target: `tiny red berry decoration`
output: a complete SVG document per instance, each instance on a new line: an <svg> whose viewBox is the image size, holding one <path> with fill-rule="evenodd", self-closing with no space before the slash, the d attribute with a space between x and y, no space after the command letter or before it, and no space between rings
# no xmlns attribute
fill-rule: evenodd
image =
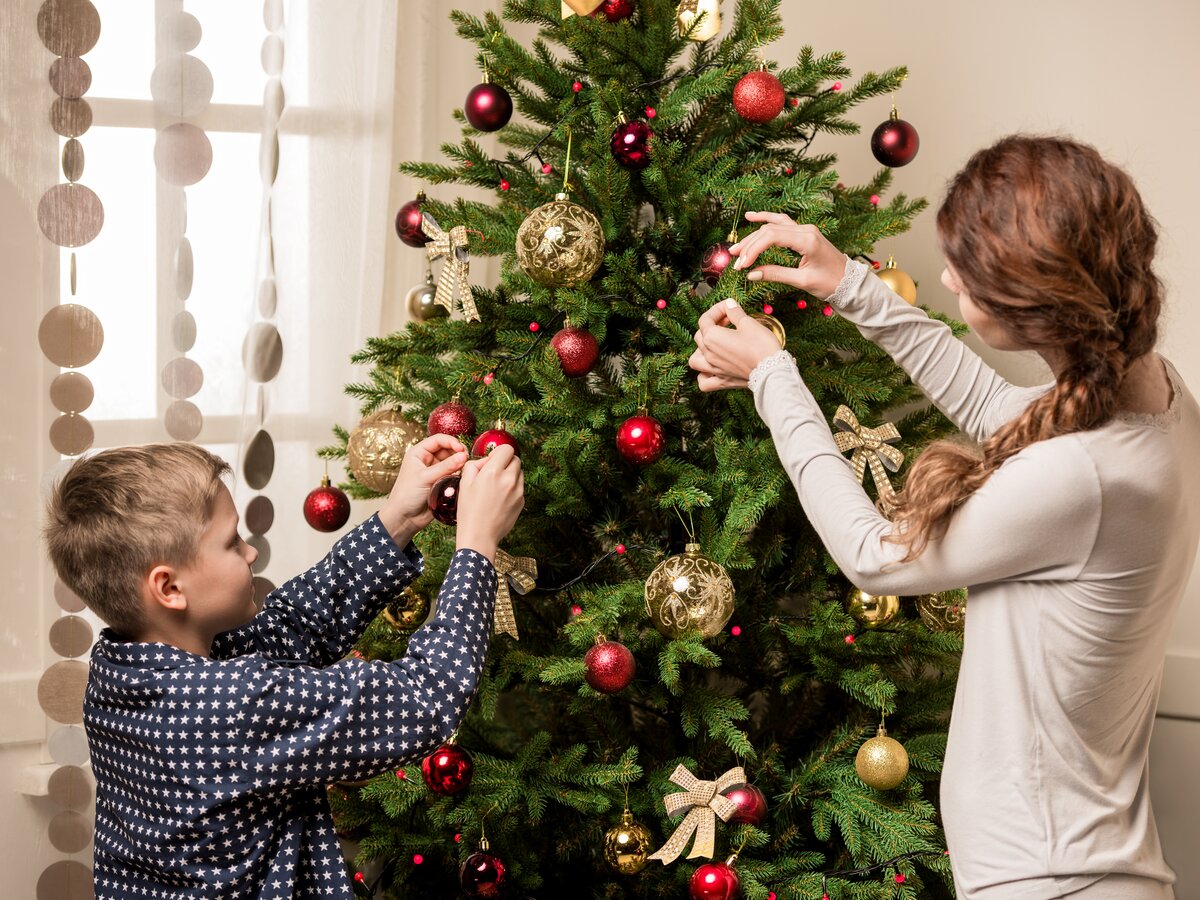
<svg viewBox="0 0 1200 900"><path fill-rule="evenodd" d="M503 191L508 191L511 186L508 180L502 179L500 182L500 189Z"/></svg>
<svg viewBox="0 0 1200 900"><path fill-rule="evenodd" d="M576 80L572 86L573 92L577 93L581 91L583 86L580 81Z"/></svg>
<svg viewBox="0 0 1200 900"><path fill-rule="evenodd" d="M855 643L855 637L852 633L845 636L844 640L847 645L851 645Z"/></svg>
<svg viewBox="0 0 1200 900"><path fill-rule="evenodd" d="M661 298L656 301L656 308L660 310L666 309L668 304L665 299Z"/></svg>

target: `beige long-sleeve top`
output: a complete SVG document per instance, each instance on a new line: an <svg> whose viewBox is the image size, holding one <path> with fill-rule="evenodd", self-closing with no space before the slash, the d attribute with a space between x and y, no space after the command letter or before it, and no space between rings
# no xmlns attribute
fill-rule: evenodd
<svg viewBox="0 0 1200 900"><path fill-rule="evenodd" d="M830 427L788 354L766 359L751 375L750 388L809 519L846 577L872 594L912 595L969 586L970 606L941 789L941 806L959 900L1041 900L1096 884L1111 872L1143 882L1146 897L1170 896L1174 875L1163 858L1150 804L1147 758L1169 629L1193 564L1200 535L1200 409L1169 363L1174 399L1162 415L1119 414L1104 427L1035 443L1009 458L955 513L946 533L913 562L899 563L905 549L881 539L893 526L876 510L831 437ZM939 322L901 300L862 265L848 259L846 276L829 302L891 356L966 435L982 441L1049 387L1020 388L1006 382Z"/></svg>

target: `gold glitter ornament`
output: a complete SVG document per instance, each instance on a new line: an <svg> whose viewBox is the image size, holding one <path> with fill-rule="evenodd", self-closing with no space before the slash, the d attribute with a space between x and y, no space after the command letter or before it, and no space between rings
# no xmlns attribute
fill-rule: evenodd
<svg viewBox="0 0 1200 900"><path fill-rule="evenodd" d="M882 281L895 293L910 304L915 305L917 300L917 287L913 279L905 272L897 266L893 256L889 256L887 264L875 274Z"/></svg>
<svg viewBox="0 0 1200 900"><path fill-rule="evenodd" d="M849 613L859 624L868 629L874 629L886 625L892 621L900 610L900 598L894 595L873 595L859 589L852 587L847 597L846 606Z"/></svg>
<svg viewBox="0 0 1200 900"><path fill-rule="evenodd" d="M964 633L967 604L967 590L962 589L936 594L919 595L916 602L918 612L922 620L931 631Z"/></svg>
<svg viewBox="0 0 1200 900"><path fill-rule="evenodd" d="M603 841L603 855L609 866L621 874L630 875L638 873L645 867L652 844L651 834L644 826L634 821L631 813L627 808L623 813L621 822L611 828L605 833Z"/></svg>
<svg viewBox="0 0 1200 900"><path fill-rule="evenodd" d="M604 257L605 243L602 227L595 215L583 207L569 200L567 193L558 193L554 201L535 208L522 223L516 236L516 254L519 265L530 278L546 287L572 287L588 281L600 267Z"/></svg>
<svg viewBox="0 0 1200 900"><path fill-rule="evenodd" d="M421 625L427 617L430 609L430 601L426 596L414 590L410 587L405 587L398 596L387 605L381 614L388 623L399 632L411 632Z"/></svg>
<svg viewBox="0 0 1200 900"><path fill-rule="evenodd" d="M677 638L690 630L697 630L706 638L719 634L734 612L735 590L729 575L721 565L701 554L699 544L688 543L683 554L669 557L657 566L646 581L645 598L647 612L657 629L668 638Z"/></svg>
<svg viewBox="0 0 1200 900"><path fill-rule="evenodd" d="M357 481L373 491L383 494L388 493L394 484L406 450L425 438L425 429L406 418L397 410L386 409L378 411L363 419L350 435L347 448L349 468Z"/></svg>
<svg viewBox="0 0 1200 900"><path fill-rule="evenodd" d="M864 783L876 790L890 790L899 785L906 777L909 767L909 760L907 752L901 743L888 736L884 724L881 722L874 737L865 742L860 748L857 754L855 764L857 774Z"/></svg>

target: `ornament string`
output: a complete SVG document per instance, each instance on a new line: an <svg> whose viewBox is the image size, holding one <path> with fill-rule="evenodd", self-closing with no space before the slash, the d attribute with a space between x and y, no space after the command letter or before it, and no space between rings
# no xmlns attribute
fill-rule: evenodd
<svg viewBox="0 0 1200 900"><path fill-rule="evenodd" d="M851 876L864 875L883 870L894 870L898 863L923 856L931 856L940 857L946 855L944 851L918 850L889 859L882 862L854 869L831 871L822 873L822 900L829 900L827 879L837 876Z"/></svg>
<svg viewBox="0 0 1200 900"><path fill-rule="evenodd" d="M564 170L562 191L565 192L572 188L569 182L570 166L573 137L573 133L569 126L566 127L567 139L567 148L564 166Z"/></svg>
<svg viewBox="0 0 1200 900"><path fill-rule="evenodd" d="M552 593L557 593L567 589L586 578L595 568L612 557L622 555L631 551L647 551L658 552L660 548L650 545L637 544L625 546L623 551L615 548L590 563L579 575L560 585L554 586L545 586L539 585L534 589L539 592Z"/></svg>

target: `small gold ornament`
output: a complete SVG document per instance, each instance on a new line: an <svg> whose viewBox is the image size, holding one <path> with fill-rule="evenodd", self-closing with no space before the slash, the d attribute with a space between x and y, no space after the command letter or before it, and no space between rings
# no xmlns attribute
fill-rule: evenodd
<svg viewBox="0 0 1200 900"><path fill-rule="evenodd" d="M406 418L396 410L386 409L378 411L363 419L350 435L347 448L349 468L357 481L373 491L383 494L388 493L394 484L406 450L426 437L424 428Z"/></svg>
<svg viewBox="0 0 1200 900"><path fill-rule="evenodd" d="M962 589L934 594L921 595L917 599L916 604L921 619L931 631L964 633L967 606L967 591Z"/></svg>
<svg viewBox="0 0 1200 900"><path fill-rule="evenodd" d="M611 828L605 833L603 845L603 855L608 865L623 875L637 874L646 865L652 843L651 833L644 826L634 821L630 811L626 809L623 813L621 822Z"/></svg>
<svg viewBox="0 0 1200 900"><path fill-rule="evenodd" d="M595 215L583 207L569 200L567 193L558 193L554 201L535 208L522 223L516 236L516 253L519 265L526 274L539 284L549 287L572 287L588 281L599 268L603 260L605 245L602 227Z"/></svg>
<svg viewBox="0 0 1200 900"><path fill-rule="evenodd" d="M902 452L889 444L900 440L900 435L894 424L886 422L875 428L868 428L860 424L852 411L847 406L839 406L835 413L834 424L837 429L834 433L835 442L840 452L853 451L850 462L857 478L862 480L869 465L876 488L880 506L885 516L896 509L896 495L886 473L897 472L904 458Z"/></svg>
<svg viewBox="0 0 1200 900"><path fill-rule="evenodd" d="M680 35L685 36L694 41L705 41L717 35L721 27L719 0L682 0L677 7L677 23ZM688 30L701 15L705 16L697 28L689 34Z"/></svg>
<svg viewBox="0 0 1200 900"><path fill-rule="evenodd" d="M411 320L423 322L432 319L447 316L447 311L436 302L436 284L433 278L431 269L427 269L426 280L421 284L416 285L407 292L405 299L406 312Z"/></svg>
<svg viewBox="0 0 1200 900"><path fill-rule="evenodd" d="M758 321L770 330L777 340L781 348L786 347L786 332L783 325L777 318L770 314L763 312L750 313L750 318L754 319Z"/></svg>
<svg viewBox="0 0 1200 900"><path fill-rule="evenodd" d="M909 761L907 752L901 743L888 736L882 721L877 730L877 734L862 745L857 753L855 765L858 776L869 786L877 790L891 790L902 782L906 776L909 768Z"/></svg>
<svg viewBox="0 0 1200 900"><path fill-rule="evenodd" d="M414 590L410 587L405 587L398 596L387 605L381 614L392 627L401 632L411 632L421 625L427 617L430 609L430 601L426 596Z"/></svg>
<svg viewBox="0 0 1200 900"><path fill-rule="evenodd" d="M873 595L853 587L847 597L847 611L859 624L868 629L875 629L886 625L892 621L900 610L900 598L894 595Z"/></svg>
<svg viewBox="0 0 1200 900"><path fill-rule="evenodd" d="M678 638L689 630L698 630L706 638L719 634L734 612L735 591L733 583L725 569L720 564L700 554L700 544L688 543L683 554L669 557L657 566L646 581L645 590L646 609L656 628L668 638Z"/></svg>
<svg viewBox="0 0 1200 900"><path fill-rule="evenodd" d="M913 279L905 272L897 266L893 256L889 256L888 262L877 274L878 278L903 299L910 304L915 305L917 300L917 287Z"/></svg>

